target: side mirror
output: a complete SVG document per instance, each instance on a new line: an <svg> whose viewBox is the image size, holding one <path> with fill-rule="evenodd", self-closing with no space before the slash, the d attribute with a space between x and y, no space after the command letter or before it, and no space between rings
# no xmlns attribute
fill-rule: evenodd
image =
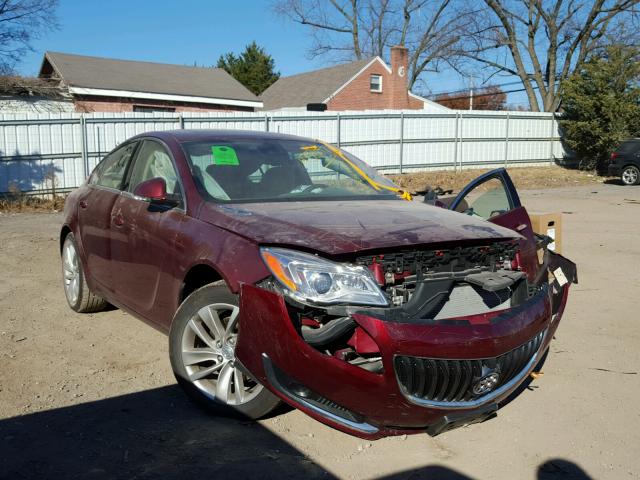
<svg viewBox="0 0 640 480"><path fill-rule="evenodd" d="M159 177L156 177L142 182L136 186L133 192L134 195L146 201L155 202L164 202L167 198L167 194L166 183L164 179Z"/></svg>
<svg viewBox="0 0 640 480"><path fill-rule="evenodd" d="M435 190L429 185L428 184L425 188L424 193L423 203L434 205L435 205L437 200L438 200L438 194L437 190Z"/></svg>

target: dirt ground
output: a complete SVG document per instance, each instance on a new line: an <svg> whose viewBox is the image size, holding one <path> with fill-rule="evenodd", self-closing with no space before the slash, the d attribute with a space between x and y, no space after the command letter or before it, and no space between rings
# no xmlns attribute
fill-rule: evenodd
<svg viewBox="0 0 640 480"><path fill-rule="evenodd" d="M502 407L497 418L432 438L424 434L367 442L325 427L299 412L283 410L277 415L257 423L221 419L205 414L189 403L175 384L169 365L166 338L141 322L117 310L91 315L75 315L66 305L61 286L57 238L61 214L0 214L0 385L0 479L44 478L269 478L502 479L627 479L640 477L640 325L637 308L640 283L640 189L605 183L569 188L520 192L524 203L533 212L564 211L564 253L578 263L580 284L574 287L541 378L534 381L515 400Z"/></svg>
<svg viewBox="0 0 640 480"><path fill-rule="evenodd" d="M509 174L517 189L533 189L567 187L603 183L606 179L597 175L593 172L562 168L557 166L548 166L546 167L521 167L510 169ZM401 187L411 192L424 190L427 185L433 188L440 187L444 189L452 189L457 193L471 181L480 175L490 170L488 169L466 169L456 172L451 170L447 171L432 171L408 173L400 175L388 175L394 182Z"/></svg>

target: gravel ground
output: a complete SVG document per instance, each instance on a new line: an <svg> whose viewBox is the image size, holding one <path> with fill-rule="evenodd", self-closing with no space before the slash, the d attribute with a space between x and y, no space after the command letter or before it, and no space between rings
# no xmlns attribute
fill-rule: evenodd
<svg viewBox="0 0 640 480"><path fill-rule="evenodd" d="M118 310L90 315L75 315L66 305L61 287L57 238L61 214L0 214L0 356L0 478L187 478L196 476L246 478L399 478L491 479L638 478L640 474L640 373L640 326L636 309L640 281L640 188L600 184L571 188L521 192L524 204L533 212L564 211L564 253L578 263L580 284L574 287L565 314L544 369L545 374L499 411L498 418L431 438L424 434L367 442L330 429L296 411L283 410L271 418L254 423L214 418L192 406L176 386L169 366L166 337Z"/></svg>

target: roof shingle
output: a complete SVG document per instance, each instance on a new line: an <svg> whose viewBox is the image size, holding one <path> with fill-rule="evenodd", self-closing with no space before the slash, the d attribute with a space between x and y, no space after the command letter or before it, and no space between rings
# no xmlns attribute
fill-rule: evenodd
<svg viewBox="0 0 640 480"><path fill-rule="evenodd" d="M278 80L261 95L265 110L272 110L287 107L305 107L310 103L320 103L325 100L373 60L373 57L348 63L282 78Z"/></svg>
<svg viewBox="0 0 640 480"><path fill-rule="evenodd" d="M46 52L44 66L48 60L67 86L100 89L180 95L235 100L259 102L260 100L241 84L222 69L195 67L147 62L102 58L54 52Z"/></svg>

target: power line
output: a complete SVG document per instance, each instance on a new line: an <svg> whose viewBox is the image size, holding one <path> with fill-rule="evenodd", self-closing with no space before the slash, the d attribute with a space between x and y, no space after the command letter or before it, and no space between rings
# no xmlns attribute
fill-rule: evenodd
<svg viewBox="0 0 640 480"><path fill-rule="evenodd" d="M478 93L480 94L473 93L472 97L475 99L481 97L494 96L504 94L526 91L525 87L520 89L518 89L494 92L484 93ZM445 101L463 99L467 99L471 96L469 92L467 94L454 97L450 97L448 96L444 98L436 99L438 100ZM537 89L537 86L532 86L533 89Z"/></svg>
<svg viewBox="0 0 640 480"><path fill-rule="evenodd" d="M488 96L493 96L503 94L513 93L526 91L528 89L524 88L509 90L502 90L497 92L477 93L473 93L473 98ZM460 90L451 92L451 93L462 92L467 92L463 95L453 97L448 97L440 99L442 100L451 100L464 99L469 98L471 94L470 90ZM539 86L536 84L530 86L534 90L538 90ZM559 80L553 85L557 87ZM500 85L492 85L492 87L500 87ZM435 97L431 100L437 100ZM478 90L478 91L482 91L482 88ZM442 93L437 96L444 95ZM517 83L522 83L520 82L514 82ZM483 88L490 87L488 86Z"/></svg>
<svg viewBox="0 0 640 480"><path fill-rule="evenodd" d="M463 89L443 91L431 93L428 95L422 95L428 97L432 97L444 94L449 94L468 91L468 88L463 88ZM515 81L513 82L509 82L501 84L495 84L487 85L484 87L479 87L479 90L489 87L502 87L515 85L523 83L520 81Z"/></svg>

